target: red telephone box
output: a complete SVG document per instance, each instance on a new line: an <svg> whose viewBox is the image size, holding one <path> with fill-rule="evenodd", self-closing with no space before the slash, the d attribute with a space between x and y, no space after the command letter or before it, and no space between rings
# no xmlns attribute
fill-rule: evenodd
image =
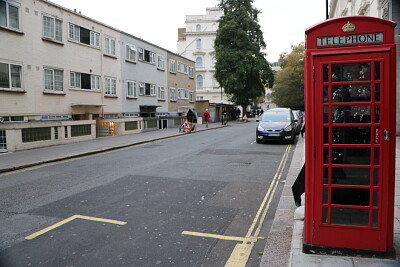
<svg viewBox="0 0 400 267"><path fill-rule="evenodd" d="M395 75L396 68L395 64L394 23L386 20L363 16L353 16L327 20L306 30L305 87L306 129L306 149L305 222L303 251L307 253L341 249L350 253L375 252L385 255L393 253L395 161L395 96L396 92Z"/></svg>

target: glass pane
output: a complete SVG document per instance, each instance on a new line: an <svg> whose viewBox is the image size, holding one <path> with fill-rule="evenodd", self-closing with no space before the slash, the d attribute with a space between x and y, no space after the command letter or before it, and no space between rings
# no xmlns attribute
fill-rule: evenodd
<svg viewBox="0 0 400 267"><path fill-rule="evenodd" d="M324 123L329 123L329 108L328 106L324 106Z"/></svg>
<svg viewBox="0 0 400 267"><path fill-rule="evenodd" d="M324 164L329 164L329 149L330 148L326 147L324 149Z"/></svg>
<svg viewBox="0 0 400 267"><path fill-rule="evenodd" d="M371 85L369 84L365 84L351 85L348 84L344 85L337 85L332 87L332 102L362 102L371 101Z"/></svg>
<svg viewBox="0 0 400 267"><path fill-rule="evenodd" d="M374 186L379 186L380 169L379 168L375 168L374 171Z"/></svg>
<svg viewBox="0 0 400 267"><path fill-rule="evenodd" d="M370 194L370 190L368 189L352 188L331 188L331 204L344 205L368 206L369 206Z"/></svg>
<svg viewBox="0 0 400 267"><path fill-rule="evenodd" d="M375 66L374 66L375 68L375 72L374 70L375 74L375 80L380 80L380 62L375 62Z"/></svg>
<svg viewBox="0 0 400 267"><path fill-rule="evenodd" d="M340 164L361 165L369 165L370 163L370 148L365 148L345 147L333 147L332 150L332 163L335 164Z"/></svg>
<svg viewBox="0 0 400 267"><path fill-rule="evenodd" d="M9 65L4 63L0 63L0 88L10 88L9 75Z"/></svg>
<svg viewBox="0 0 400 267"><path fill-rule="evenodd" d="M328 77L329 73L328 70L328 65L324 64L323 67L323 82L328 82Z"/></svg>
<svg viewBox="0 0 400 267"><path fill-rule="evenodd" d="M375 123L380 123L380 105L375 105L375 117L374 115L375 119Z"/></svg>
<svg viewBox="0 0 400 267"><path fill-rule="evenodd" d="M375 85L375 101L380 101L380 84L378 83L376 84Z"/></svg>
<svg viewBox="0 0 400 267"><path fill-rule="evenodd" d="M371 123L370 106L362 105L358 105L360 106L333 106L332 109L332 122L335 123Z"/></svg>
<svg viewBox="0 0 400 267"><path fill-rule="evenodd" d="M372 226L374 227L378 227L378 210L373 210L372 213Z"/></svg>
<svg viewBox="0 0 400 267"><path fill-rule="evenodd" d="M329 142L329 127L324 127L324 144L328 144Z"/></svg>
<svg viewBox="0 0 400 267"><path fill-rule="evenodd" d="M9 5L9 17L10 27L17 29L19 29L19 19L18 8L11 5Z"/></svg>
<svg viewBox="0 0 400 267"><path fill-rule="evenodd" d="M326 224L327 222L328 224L327 216L328 218L328 209L327 207L323 207L322 210L322 223Z"/></svg>
<svg viewBox="0 0 400 267"><path fill-rule="evenodd" d="M380 142L380 129L381 128L377 127L375 129L375 135L374 139L376 140L374 140L375 144L379 144Z"/></svg>
<svg viewBox="0 0 400 267"><path fill-rule="evenodd" d="M329 98L328 91L329 87L328 85L324 85L323 88L324 97L323 95L324 99L324 103L328 103L329 102Z"/></svg>
<svg viewBox="0 0 400 267"><path fill-rule="evenodd" d="M328 189L329 188L325 187L323 189L323 204L328 204Z"/></svg>
<svg viewBox="0 0 400 267"><path fill-rule="evenodd" d="M2 1L0 1L0 26L7 27L7 23L6 8L6 2Z"/></svg>
<svg viewBox="0 0 400 267"><path fill-rule="evenodd" d="M362 63L339 64L332 64L332 81L334 82L351 81L364 81L371 80L371 76L370 74L371 68L370 63L364 62Z"/></svg>
<svg viewBox="0 0 400 267"><path fill-rule="evenodd" d="M329 174L329 168L325 167L323 169L323 182L324 184L328 184Z"/></svg>
<svg viewBox="0 0 400 267"><path fill-rule="evenodd" d="M375 189L374 191L373 189L373 206L376 207L378 206L379 200L379 190Z"/></svg>
<svg viewBox="0 0 400 267"><path fill-rule="evenodd" d="M334 167L336 168L332 168L332 184L353 185L369 185L370 183L370 169L368 168L338 168Z"/></svg>
<svg viewBox="0 0 400 267"><path fill-rule="evenodd" d="M367 209L357 209L335 208L331 208L331 224L347 225L360 226L368 226L369 218L369 210Z"/></svg>
<svg viewBox="0 0 400 267"><path fill-rule="evenodd" d="M10 65L11 73L12 87L15 88L21 88L21 66L14 65Z"/></svg>
<svg viewBox="0 0 400 267"><path fill-rule="evenodd" d="M332 143L337 144L370 144L371 134L371 128L369 127L333 127L332 130Z"/></svg>
<svg viewBox="0 0 400 267"><path fill-rule="evenodd" d="M375 165L379 165L380 163L380 148L374 148L374 163Z"/></svg>

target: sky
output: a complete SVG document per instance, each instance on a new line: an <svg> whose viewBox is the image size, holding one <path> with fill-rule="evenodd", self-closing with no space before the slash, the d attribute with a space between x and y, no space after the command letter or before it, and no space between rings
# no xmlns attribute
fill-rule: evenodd
<svg viewBox="0 0 400 267"><path fill-rule="evenodd" d="M178 28L185 28L185 15L205 15L207 7L214 7L218 5L219 0L116 0L112 1L86 0L51 0L51 1L68 9L80 11L84 15L120 30L176 53L177 51ZM278 61L280 52L291 52L291 45L297 45L304 40L305 29L315 24L325 20L325 0L254 0L253 5L262 12L258 17L267 47L265 51L269 62Z"/></svg>

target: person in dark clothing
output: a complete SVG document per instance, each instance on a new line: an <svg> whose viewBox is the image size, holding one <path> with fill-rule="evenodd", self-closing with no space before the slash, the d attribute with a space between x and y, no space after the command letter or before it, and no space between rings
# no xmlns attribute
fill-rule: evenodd
<svg viewBox="0 0 400 267"><path fill-rule="evenodd" d="M222 114L222 125L226 125L227 121L227 113L225 109L223 109Z"/></svg>
<svg viewBox="0 0 400 267"><path fill-rule="evenodd" d="M190 109L189 109L186 116L188 121L191 123L195 122L194 121L194 116L195 116L192 110Z"/></svg>
<svg viewBox="0 0 400 267"><path fill-rule="evenodd" d="M237 112L237 118L240 119L241 111L238 107Z"/></svg>

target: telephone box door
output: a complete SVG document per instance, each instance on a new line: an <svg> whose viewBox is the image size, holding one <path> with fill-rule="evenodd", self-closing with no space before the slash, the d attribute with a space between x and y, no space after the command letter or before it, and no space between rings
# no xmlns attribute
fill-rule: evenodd
<svg viewBox="0 0 400 267"><path fill-rule="evenodd" d="M370 250L383 251L387 249L387 232L386 217L388 213L388 165L389 160L384 158L388 153L388 136L389 123L384 115L389 107L389 83L384 81L389 81L389 61L389 52L344 55L320 56L314 57L315 83L314 107L315 113L315 177L314 184L315 194L313 222L313 243L322 246L365 249Z"/></svg>

